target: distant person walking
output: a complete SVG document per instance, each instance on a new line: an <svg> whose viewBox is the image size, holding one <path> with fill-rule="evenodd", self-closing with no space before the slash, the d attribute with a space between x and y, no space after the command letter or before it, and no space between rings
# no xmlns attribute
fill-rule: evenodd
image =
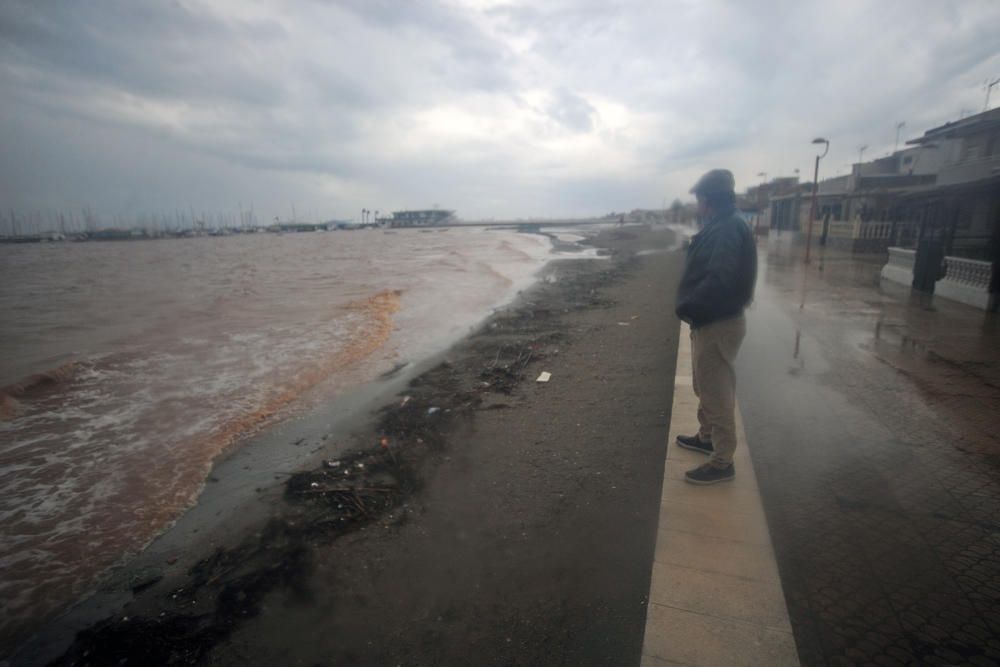
<svg viewBox="0 0 1000 667"><path fill-rule="evenodd" d="M701 229L691 240L687 253L686 265L678 290L676 315L690 325L693 380L694 390L699 399L699 432L693 436L677 436L678 446L709 455L708 462L685 473L686 481L696 484L710 484L734 479L733 453L736 447L734 362L746 332L745 309L753 298L757 267L755 246L749 227L736 209L734 176L729 170L717 169L706 173L690 191L696 195Z"/></svg>

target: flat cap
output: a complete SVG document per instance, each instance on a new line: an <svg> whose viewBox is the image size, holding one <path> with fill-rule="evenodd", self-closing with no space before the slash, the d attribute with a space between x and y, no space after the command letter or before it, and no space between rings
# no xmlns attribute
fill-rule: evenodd
<svg viewBox="0 0 1000 667"><path fill-rule="evenodd" d="M713 169L704 174L693 187L690 192L696 195L701 195L725 193L735 193L735 180L733 174L729 170L723 169Z"/></svg>

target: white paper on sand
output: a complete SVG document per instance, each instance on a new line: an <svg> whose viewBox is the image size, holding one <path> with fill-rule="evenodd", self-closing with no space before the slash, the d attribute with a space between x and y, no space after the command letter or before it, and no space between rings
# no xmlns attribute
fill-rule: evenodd
<svg viewBox="0 0 1000 667"><path fill-rule="evenodd" d="M548 382L551 377L551 372L541 372L535 382Z"/></svg>

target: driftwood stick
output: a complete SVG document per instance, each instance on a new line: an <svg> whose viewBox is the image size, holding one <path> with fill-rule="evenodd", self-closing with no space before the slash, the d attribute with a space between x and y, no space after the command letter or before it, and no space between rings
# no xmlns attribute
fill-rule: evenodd
<svg viewBox="0 0 1000 667"><path fill-rule="evenodd" d="M350 488L338 487L333 488L325 487L327 488L305 489L297 493L300 495L305 495L329 493L346 493L355 494L359 491L364 492L371 492L392 493L394 489L382 487L348 487Z"/></svg>
<svg viewBox="0 0 1000 667"><path fill-rule="evenodd" d="M353 496L354 501L358 508L366 517L370 517L370 514L364 506L357 494L358 493L354 493Z"/></svg>

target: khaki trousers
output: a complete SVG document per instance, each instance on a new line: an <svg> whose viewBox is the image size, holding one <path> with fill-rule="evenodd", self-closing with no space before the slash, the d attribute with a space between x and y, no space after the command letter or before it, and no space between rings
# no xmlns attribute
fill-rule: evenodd
<svg viewBox="0 0 1000 667"><path fill-rule="evenodd" d="M700 440L713 443L714 452L710 460L715 465L722 467L731 464L736 445L735 406L735 381L734 362L746 332L746 320L743 314L733 318L712 323L691 331L693 388L699 399L698 417Z"/></svg>

